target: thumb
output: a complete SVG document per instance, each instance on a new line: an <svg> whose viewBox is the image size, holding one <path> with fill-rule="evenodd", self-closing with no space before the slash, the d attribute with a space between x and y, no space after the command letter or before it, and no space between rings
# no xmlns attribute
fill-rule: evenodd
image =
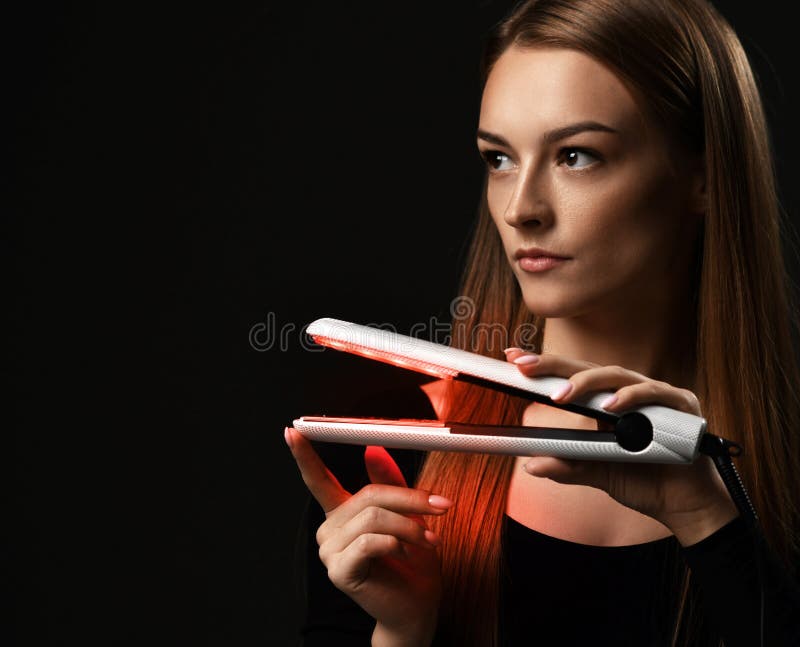
<svg viewBox="0 0 800 647"><path fill-rule="evenodd" d="M407 487L406 481L401 471L394 460L384 447L377 446L369 446L365 449L364 456L366 467L371 483Z"/></svg>
<svg viewBox="0 0 800 647"><path fill-rule="evenodd" d="M561 459L554 457L538 456L530 459L523 467L526 472L534 476L550 479L563 484L584 485L606 490L608 486L608 466L605 462L569 459Z"/></svg>
<svg viewBox="0 0 800 647"><path fill-rule="evenodd" d="M365 464L371 483L407 487L407 483L401 471L394 460L384 447L378 446L369 446L365 449L364 456ZM423 527L428 528L422 516L415 514L409 514L408 517L414 520Z"/></svg>

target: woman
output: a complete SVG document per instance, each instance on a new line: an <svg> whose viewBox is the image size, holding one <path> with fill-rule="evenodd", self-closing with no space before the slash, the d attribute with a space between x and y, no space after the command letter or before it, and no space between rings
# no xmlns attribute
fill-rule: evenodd
<svg viewBox="0 0 800 647"><path fill-rule="evenodd" d="M791 293L780 253L780 221L767 128L757 87L738 38L713 7L700 0L543 0L520 3L496 28L485 48L478 147L488 166L485 189L460 292L476 304L465 331L496 323L511 332L535 325L534 354L513 346L505 354L524 374L568 377L571 387L558 401L563 403L592 390L615 391L605 408L616 412L653 402L706 417L711 431L743 446L738 466L768 542L764 559L765 605L761 620L753 545L743 522L708 456L688 465L650 465L430 452L418 472L400 470L386 450L372 448L364 454L370 484L351 494L318 456L296 430L286 429L286 439L319 509L318 523L311 521L332 595L311 584L309 628L322 629L323 645L364 626L373 645L626 644L758 645L800 642L798 589L800 445L797 429L799 376L791 329ZM596 429L594 420L465 385L432 383L424 389L440 419ZM453 344L487 355L503 356L485 336L455 335ZM320 595L342 613L326 621L314 616ZM336 594L352 600L354 608L336 607Z"/></svg>

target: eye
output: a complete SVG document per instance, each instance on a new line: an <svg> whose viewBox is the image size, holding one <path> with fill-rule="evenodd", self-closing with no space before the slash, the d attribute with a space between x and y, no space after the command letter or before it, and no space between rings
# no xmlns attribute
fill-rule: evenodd
<svg viewBox="0 0 800 647"><path fill-rule="evenodd" d="M487 150L480 153L486 164L492 171L500 171L507 170L498 167L505 161L510 161L509 157L505 154L499 151L493 150Z"/></svg>
<svg viewBox="0 0 800 647"><path fill-rule="evenodd" d="M564 148L559 151L559 162L562 162L570 168L581 169L590 166L600 158L597 155L584 149L571 147L572 148Z"/></svg>

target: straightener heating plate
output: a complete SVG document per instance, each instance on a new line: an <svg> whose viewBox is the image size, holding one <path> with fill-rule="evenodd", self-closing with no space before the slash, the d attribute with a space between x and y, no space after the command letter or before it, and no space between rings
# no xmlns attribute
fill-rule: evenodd
<svg viewBox="0 0 800 647"><path fill-rule="evenodd" d="M613 433L592 432L593 440L586 440L586 432L580 434L576 431L562 428L496 427L411 419L386 420L365 418L342 418L305 416L294 420L293 426L311 440L361 445L380 445L385 447L518 455L547 455L560 457L602 460L623 460L626 452L620 448Z"/></svg>
<svg viewBox="0 0 800 647"><path fill-rule="evenodd" d="M318 344L446 379L455 379L506 392L611 423L614 431L603 431L541 427L479 425L410 419L392 420L372 418L301 416L293 421L293 427L311 440L427 450L461 451L518 455L548 455L565 458L658 463L691 463L699 454L699 443L707 425L704 418L659 405L645 405L619 413L609 413L599 406L611 392L592 392L562 405L549 398L568 380L555 376L529 377L524 375L511 363L390 331L332 318L321 318L307 326L307 332Z"/></svg>

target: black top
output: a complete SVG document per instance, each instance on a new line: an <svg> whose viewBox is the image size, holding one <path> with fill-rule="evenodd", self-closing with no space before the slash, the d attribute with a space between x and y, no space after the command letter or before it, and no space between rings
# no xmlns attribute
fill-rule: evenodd
<svg viewBox="0 0 800 647"><path fill-rule="evenodd" d="M691 643L695 645L717 645L721 637L727 647L759 647L759 582L753 540L742 518L737 518L697 544L684 549L673 536L636 545L607 547L586 545L551 537L505 517L503 532L505 567L501 575L500 626L501 646L538 645L566 647L592 645L669 646L679 595L676 565L686 562L692 571L689 607L702 618L701 632ZM315 532L325 518L319 505L310 497L305 526L305 561L299 572L304 574L306 604L302 644L308 647L345 645L368 646L375 621L332 585L318 556ZM765 589L765 646L800 647L800 585L795 574L787 573L771 550L759 544L763 562ZM437 418L427 396L419 389L388 393L361 403L340 415L397 418ZM369 482L363 460L364 447L315 442L315 448L345 488L354 493ZM423 451L389 449L408 482L412 485L424 457Z"/></svg>
<svg viewBox="0 0 800 647"><path fill-rule="evenodd" d="M526 644L522 637L547 639L546 645L594 645L600 636L604 642L616 645L666 645L665 637L669 635L672 617L664 612L664 592L675 588L671 578L678 556L674 537L636 545L607 547L580 544L552 537L529 528L506 516L504 532L504 554L507 563L502 575L500 612L501 644Z"/></svg>

